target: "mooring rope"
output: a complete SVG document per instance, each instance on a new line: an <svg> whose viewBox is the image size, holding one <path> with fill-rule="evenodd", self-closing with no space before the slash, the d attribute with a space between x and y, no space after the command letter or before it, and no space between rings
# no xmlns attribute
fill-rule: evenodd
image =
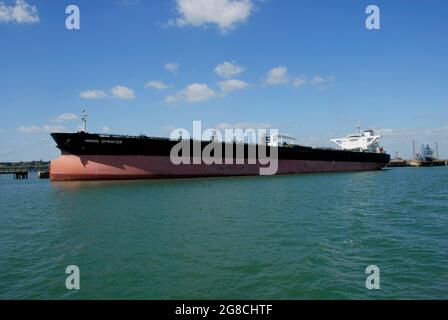
<svg viewBox="0 0 448 320"><path fill-rule="evenodd" d="M7 156L14 153L22 151L26 149L30 149L42 144L45 143L49 142L53 140L52 138L48 138L44 140L43 140L30 144L26 145L8 152L1 154L0 153L0 158Z"/></svg>

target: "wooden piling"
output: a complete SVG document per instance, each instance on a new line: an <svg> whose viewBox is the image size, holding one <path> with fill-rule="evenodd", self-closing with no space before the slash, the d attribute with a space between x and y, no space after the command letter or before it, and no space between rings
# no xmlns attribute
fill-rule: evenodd
<svg viewBox="0 0 448 320"><path fill-rule="evenodd" d="M28 172L26 171L21 171L19 172L15 172L14 175L14 179L20 179L18 180L28 179Z"/></svg>

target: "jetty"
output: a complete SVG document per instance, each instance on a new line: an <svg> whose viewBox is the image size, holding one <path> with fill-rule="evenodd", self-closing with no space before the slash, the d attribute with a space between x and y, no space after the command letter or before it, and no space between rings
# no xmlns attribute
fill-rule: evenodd
<svg viewBox="0 0 448 320"><path fill-rule="evenodd" d="M41 179L45 179L49 178L49 163L42 161L34 161L32 162L25 162L11 163L13 162L0 163L0 175L12 175L14 178L19 180L28 179L29 175L29 172L37 172L37 176Z"/></svg>
<svg viewBox="0 0 448 320"><path fill-rule="evenodd" d="M445 166L447 165L447 161L443 160L421 161L423 160L410 160L409 162L409 166L416 167L426 167L441 166Z"/></svg>
<svg viewBox="0 0 448 320"><path fill-rule="evenodd" d="M28 179L28 170L25 168L0 168L0 174L12 174L14 177L14 179Z"/></svg>
<svg viewBox="0 0 448 320"><path fill-rule="evenodd" d="M394 159L390 161L390 163L386 166L389 167L428 167L443 166L447 166L448 164L448 160L427 161L411 160L406 160L400 159L398 160Z"/></svg>

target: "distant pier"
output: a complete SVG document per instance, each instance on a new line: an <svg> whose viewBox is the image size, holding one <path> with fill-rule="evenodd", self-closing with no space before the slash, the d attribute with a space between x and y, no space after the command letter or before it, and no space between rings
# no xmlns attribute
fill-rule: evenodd
<svg viewBox="0 0 448 320"><path fill-rule="evenodd" d="M0 168L0 174L12 174L14 177L14 179L28 179L28 170L24 168Z"/></svg>
<svg viewBox="0 0 448 320"><path fill-rule="evenodd" d="M41 179L49 179L49 163L41 161L38 162L33 162L8 163L0 163L0 175L12 175L14 179L21 180L29 179L29 172L37 172L37 177Z"/></svg>
<svg viewBox="0 0 448 320"><path fill-rule="evenodd" d="M446 166L447 161L443 160L424 161L418 160L411 160L410 162L409 160L409 165L413 167L425 167L442 166Z"/></svg>
<svg viewBox="0 0 448 320"><path fill-rule="evenodd" d="M22 179L28 179L28 172L26 171L24 172L18 172L14 173L14 178L17 179L21 180Z"/></svg>
<svg viewBox="0 0 448 320"><path fill-rule="evenodd" d="M387 166L388 167L430 167L443 166L447 166L448 164L448 160L440 160L428 161L412 160L396 159L392 159Z"/></svg>

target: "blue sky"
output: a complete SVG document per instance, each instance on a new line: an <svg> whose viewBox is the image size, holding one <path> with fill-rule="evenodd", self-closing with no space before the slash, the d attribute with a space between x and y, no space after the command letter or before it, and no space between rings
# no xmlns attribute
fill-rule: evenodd
<svg viewBox="0 0 448 320"><path fill-rule="evenodd" d="M0 0L0 104L2 115L0 123L0 161L9 161L56 158L59 153L49 138L49 132L63 130L76 131L81 121L75 117L85 108L89 114L89 131L125 134L169 135L169 128L191 128L193 120L201 120L205 127L249 126L278 128L282 132L295 136L302 145L331 146L329 139L343 136L353 131L357 122L377 130L383 135L382 143L389 153L410 157L413 138L418 144L439 142L440 155L448 159L448 40L448 2L441 0L422 1L276 0L150 0L51 1L45 0ZM381 30L365 29L365 9L370 4L376 4L381 10ZM81 29L68 31L65 26L66 6L77 4L81 12Z"/></svg>

